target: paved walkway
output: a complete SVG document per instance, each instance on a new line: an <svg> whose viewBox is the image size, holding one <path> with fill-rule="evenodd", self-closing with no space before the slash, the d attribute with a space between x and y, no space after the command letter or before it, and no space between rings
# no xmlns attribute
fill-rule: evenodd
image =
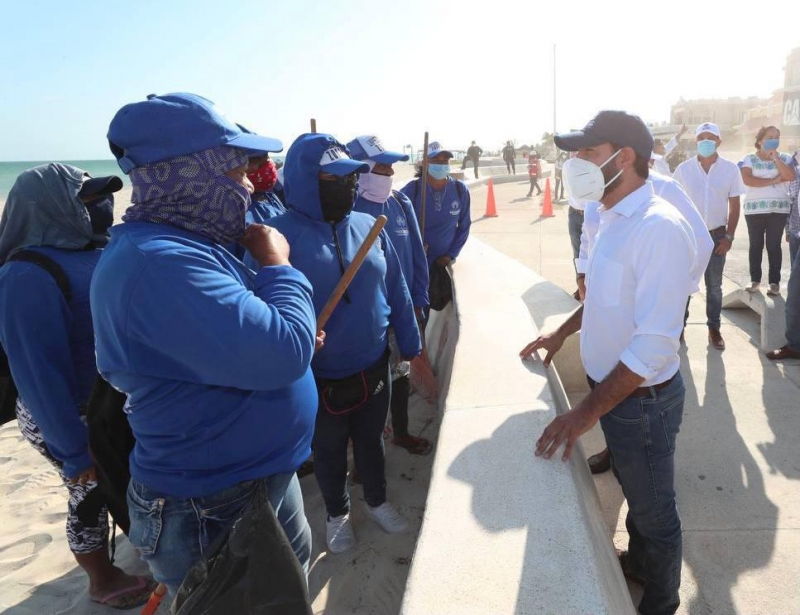
<svg viewBox="0 0 800 615"><path fill-rule="evenodd" d="M687 343L681 353L682 369L687 391L685 411L676 460L676 486L684 529L684 558L681 614L760 615L800 615L800 445L800 361L777 365L767 361L758 348L758 318L747 310L723 311L723 331L728 349L722 353L708 347L703 295L695 295L686 334ZM541 198L526 199L527 181L494 186L499 218L483 219L486 197L486 187L473 190L473 234L572 293L575 287L565 207L557 204L553 218L540 218ZM625 502L613 476L606 474L595 479L616 546L625 547ZM743 220L726 271L730 283L747 278L747 249L746 228ZM603 447L602 435L593 430L583 440L589 455Z"/></svg>

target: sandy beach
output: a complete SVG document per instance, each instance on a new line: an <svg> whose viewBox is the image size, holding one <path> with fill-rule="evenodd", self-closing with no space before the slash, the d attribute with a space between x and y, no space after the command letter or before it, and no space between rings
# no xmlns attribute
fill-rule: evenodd
<svg viewBox="0 0 800 615"><path fill-rule="evenodd" d="M64 528L66 515L67 495L55 470L23 439L14 420L0 428L0 597L0 613L8 615L107 615L118 611L91 602L88 596L86 578L68 550ZM388 615L398 613L423 514L434 455L416 456L386 442L386 474L389 498L409 520L410 532L390 536L365 517L361 486L351 484L352 516L359 547L351 552L339 555L328 555L325 544L325 513L322 499L313 474L301 480L307 516L312 529L314 546L309 577L309 589L315 613L330 615L363 614ZM410 410L410 432L434 439L440 426L437 409L414 394ZM117 532L117 563L128 572L146 575L148 571L124 536ZM159 609L159 614L168 613L166 602Z"/></svg>

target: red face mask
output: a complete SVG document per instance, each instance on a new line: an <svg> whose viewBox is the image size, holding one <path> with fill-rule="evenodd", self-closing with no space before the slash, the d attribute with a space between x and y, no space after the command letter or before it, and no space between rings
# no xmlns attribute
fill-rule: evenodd
<svg viewBox="0 0 800 615"><path fill-rule="evenodd" d="M253 173L246 174L248 178L252 183L256 192L267 192L273 188L277 181L277 170L273 161L269 159Z"/></svg>

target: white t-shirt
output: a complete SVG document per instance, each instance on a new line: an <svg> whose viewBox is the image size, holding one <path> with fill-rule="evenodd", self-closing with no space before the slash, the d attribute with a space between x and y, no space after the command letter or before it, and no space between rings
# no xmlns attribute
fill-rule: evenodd
<svg viewBox="0 0 800 615"><path fill-rule="evenodd" d="M759 187L745 186L746 194L744 201L743 210L745 215L768 213L778 213L789 214L791 206L791 199L788 192L789 182L782 182L777 184ZM753 177L763 179L773 179L779 176L780 172L775 162L768 160L763 160L754 153L748 155L741 161L741 168L751 168ZM791 164L791 158L784 154L780 154L781 160L786 164Z"/></svg>

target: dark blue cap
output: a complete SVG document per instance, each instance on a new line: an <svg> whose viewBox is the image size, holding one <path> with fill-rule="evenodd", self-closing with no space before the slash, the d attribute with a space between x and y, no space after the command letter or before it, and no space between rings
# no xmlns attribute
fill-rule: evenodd
<svg viewBox="0 0 800 615"><path fill-rule="evenodd" d="M597 114L583 129L554 136L554 142L558 148L567 151L575 151L587 147L595 147L605 143L613 143L621 147L631 147L639 155L649 160L652 152L654 141L649 129L639 116L622 111L610 110L604 110Z"/></svg>
<svg viewBox="0 0 800 615"><path fill-rule="evenodd" d="M128 104L119 110L111 122L107 136L112 150L122 171L126 173L137 167L219 146L230 146L252 151L254 156L282 151L283 147L279 140L245 131L221 112L214 103L198 95L187 93L173 93L161 96L149 95L145 101Z"/></svg>

